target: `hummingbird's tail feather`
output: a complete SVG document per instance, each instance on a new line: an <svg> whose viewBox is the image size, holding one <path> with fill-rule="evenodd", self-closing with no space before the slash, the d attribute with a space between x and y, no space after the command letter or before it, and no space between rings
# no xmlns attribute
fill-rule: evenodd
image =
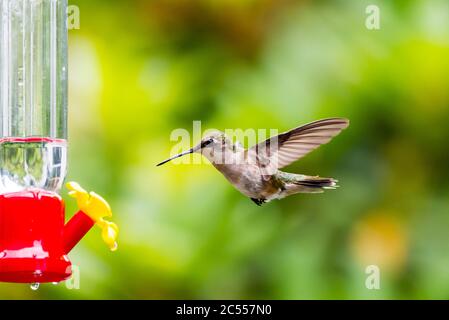
<svg viewBox="0 0 449 320"><path fill-rule="evenodd" d="M331 178L323 178L316 176L306 176L306 178L304 179L298 180L294 182L294 184L303 186L311 188L330 189L334 189L338 187L337 182L339 181L338 180Z"/></svg>
<svg viewBox="0 0 449 320"><path fill-rule="evenodd" d="M282 172L280 177L283 182L285 187L284 196L286 196L298 193L321 193L327 189L334 189L338 187L337 183L338 180L331 178L325 178L317 176L309 176L305 175L288 173Z"/></svg>

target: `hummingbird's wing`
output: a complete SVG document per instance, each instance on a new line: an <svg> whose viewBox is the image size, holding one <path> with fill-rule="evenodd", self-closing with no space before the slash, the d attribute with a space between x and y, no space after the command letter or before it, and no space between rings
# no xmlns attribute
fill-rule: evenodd
<svg viewBox="0 0 449 320"><path fill-rule="evenodd" d="M310 123L293 129L287 132L282 133L256 145L248 149L249 155L255 159L261 166L273 172L278 169L286 166L296 161L320 146L327 143L349 125L349 120L342 118L330 118L316 121Z"/></svg>

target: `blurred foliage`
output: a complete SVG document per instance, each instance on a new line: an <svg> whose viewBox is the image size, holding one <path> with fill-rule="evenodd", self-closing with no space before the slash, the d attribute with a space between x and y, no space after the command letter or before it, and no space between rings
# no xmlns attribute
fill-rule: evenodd
<svg viewBox="0 0 449 320"><path fill-rule="evenodd" d="M69 290L63 285L43 285L37 292L24 285L0 284L0 298L82 298L93 299L210 298L321 299L449 298L449 153L446 148L449 135L449 2L445 0L387 1L199 0L145 0L109 1L75 0L81 11L81 29L69 31L70 97L69 101L70 177L109 199L121 230L118 252L110 253L100 239L99 229L90 233L70 256L73 263L80 266L80 290ZM283 131L312 120L334 116L349 117L352 126L332 142L286 169L294 172L339 178L341 188L318 195L297 195L259 207L237 192L209 165L167 165L156 169L155 164L167 157L174 144L169 137L174 128L192 129L193 120L201 120L204 128L276 128ZM381 267L381 290L365 289L365 267L372 264ZM367 30L365 7L376 3L381 9L381 30ZM73 202L67 198L69 214L75 210Z"/></svg>

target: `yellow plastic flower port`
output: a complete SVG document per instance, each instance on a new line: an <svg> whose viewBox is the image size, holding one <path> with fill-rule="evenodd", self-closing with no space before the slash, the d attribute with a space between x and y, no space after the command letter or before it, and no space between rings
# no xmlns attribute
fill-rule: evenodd
<svg viewBox="0 0 449 320"><path fill-rule="evenodd" d="M108 203L99 195L94 192L89 193L76 182L68 182L66 185L69 190L69 195L77 200L77 204L80 210L92 219L102 230L102 237L104 241L113 252L117 249L117 243L116 241L119 231L118 227L115 223L105 220L104 217L112 217L112 212Z"/></svg>

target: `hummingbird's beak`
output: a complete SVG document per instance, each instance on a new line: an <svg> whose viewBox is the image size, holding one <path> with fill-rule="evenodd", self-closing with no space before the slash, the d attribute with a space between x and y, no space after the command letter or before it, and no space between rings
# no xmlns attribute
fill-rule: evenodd
<svg viewBox="0 0 449 320"><path fill-rule="evenodd" d="M172 157L163 161L156 165L159 166L160 166L172 160L183 156L189 154L193 153L195 151L193 147L192 149L186 151Z"/></svg>

